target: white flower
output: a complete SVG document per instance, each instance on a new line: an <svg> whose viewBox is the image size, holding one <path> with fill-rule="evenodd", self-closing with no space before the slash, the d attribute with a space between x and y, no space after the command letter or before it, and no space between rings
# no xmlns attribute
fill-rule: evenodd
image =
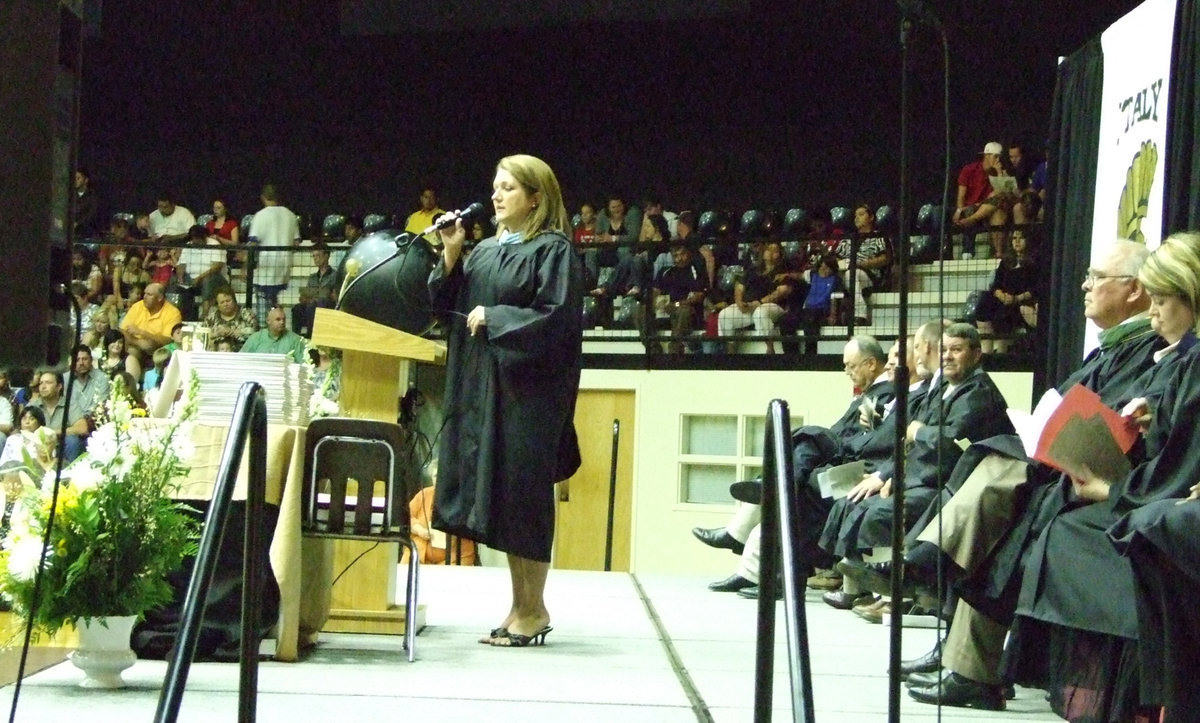
<svg viewBox="0 0 1200 723"><path fill-rule="evenodd" d="M26 536L18 539L12 544L9 555L8 566L9 575L21 582L27 582L32 580L36 574L42 556L42 540L34 536Z"/></svg>
<svg viewBox="0 0 1200 723"><path fill-rule="evenodd" d="M100 485L104 478L102 472L94 467L87 466L73 468L70 480L72 486L81 491L94 488Z"/></svg>
<svg viewBox="0 0 1200 723"><path fill-rule="evenodd" d="M195 445L192 439L192 425L189 423L184 423L177 429L175 434L171 438L171 450L180 461L185 462L193 458L195 454Z"/></svg>
<svg viewBox="0 0 1200 723"><path fill-rule="evenodd" d="M116 428L113 424L104 424L98 428L88 437L87 446L87 452L94 466L103 467L113 462L121 453L121 447Z"/></svg>

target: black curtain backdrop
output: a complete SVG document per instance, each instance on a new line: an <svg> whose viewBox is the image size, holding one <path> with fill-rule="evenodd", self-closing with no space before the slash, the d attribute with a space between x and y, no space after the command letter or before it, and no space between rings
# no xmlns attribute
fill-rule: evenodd
<svg viewBox="0 0 1200 723"><path fill-rule="evenodd" d="M1197 114L1200 110L1200 96L1197 92L1196 84L1200 70L1200 16L1196 0L1179 0L1176 12L1168 103L1163 230L1163 238L1176 231L1200 230L1200 143L1200 124L1197 120Z"/></svg>
<svg viewBox="0 0 1200 723"><path fill-rule="evenodd" d="M1049 134L1046 220L1048 225L1050 275L1049 298L1039 306L1039 326L1046 331L1045 357L1034 371L1034 400L1077 368L1082 357L1084 323L1081 283L1090 259L1103 85L1103 54L1101 40L1098 35L1063 61L1059 67Z"/></svg>

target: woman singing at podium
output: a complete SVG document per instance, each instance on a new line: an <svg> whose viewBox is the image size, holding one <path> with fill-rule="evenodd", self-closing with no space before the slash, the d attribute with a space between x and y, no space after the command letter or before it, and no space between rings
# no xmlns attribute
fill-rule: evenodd
<svg viewBox="0 0 1200 723"><path fill-rule="evenodd" d="M571 476L581 463L573 418L579 383L582 336L582 270L567 234L570 226L557 179L548 164L530 155L514 155L499 160L491 197L497 221L497 234L464 253L464 219L442 229L443 256L428 280L434 309L448 329L448 364L433 524L436 529L475 540L507 554L513 593L512 607L499 625L479 641L494 646L520 647L542 644L552 627L544 596L554 532L554 484Z"/></svg>

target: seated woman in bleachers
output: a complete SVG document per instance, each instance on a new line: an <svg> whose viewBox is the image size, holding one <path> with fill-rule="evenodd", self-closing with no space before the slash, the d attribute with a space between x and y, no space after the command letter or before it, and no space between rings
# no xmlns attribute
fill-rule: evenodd
<svg viewBox="0 0 1200 723"><path fill-rule="evenodd" d="M84 247L76 246L72 252L72 281L78 281L84 283L87 289L87 296L89 300L98 303L102 297L104 279L102 270L91 251Z"/></svg>
<svg viewBox="0 0 1200 723"><path fill-rule="evenodd" d="M112 270L113 276L113 287L117 289L118 297L122 302L126 302L130 297L131 288L135 284L139 284L143 287L151 281L150 275L143 267L143 259L141 253L135 249L128 249L123 264L119 266L114 265ZM133 302L129 302L125 304L127 307Z"/></svg>
<svg viewBox="0 0 1200 723"><path fill-rule="evenodd" d="M43 410L38 407L29 406L23 409L19 417L19 431L14 431L5 441L3 450L0 454L0 465L15 462L19 464L23 462L25 454L48 468L54 460L57 446L57 432L47 426Z"/></svg>
<svg viewBox="0 0 1200 723"><path fill-rule="evenodd" d="M215 292L215 304L203 321L208 328L211 350L215 350L216 339L229 338L234 341L234 351L238 351L250 335L259 329L259 325L252 311L239 305L232 289L226 286Z"/></svg>
<svg viewBox="0 0 1200 723"><path fill-rule="evenodd" d="M1021 328L1035 328L1040 283L1043 269L1037 265L1030 249L1025 231L1018 229L1012 232L1009 251L1000 259L989 284L980 299L975 311L976 325L980 332L983 352L1003 354L1007 351L1013 334Z"/></svg>
<svg viewBox="0 0 1200 723"><path fill-rule="evenodd" d="M760 263L748 269L743 279L735 283L733 303L720 311L718 315L718 333L722 338L731 336L738 330L753 325L755 336L765 338L767 354L776 353L773 338L776 334L776 321L784 312L783 302L792 292L791 284L779 282L776 278L783 270L783 254L781 245L777 242L770 242L764 245Z"/></svg>
<svg viewBox="0 0 1200 723"><path fill-rule="evenodd" d="M127 352L124 335L118 329L111 329L104 335L104 350L100 358L99 369L111 378L123 371L130 373L136 380L140 380L142 375L141 365L136 356Z"/></svg>

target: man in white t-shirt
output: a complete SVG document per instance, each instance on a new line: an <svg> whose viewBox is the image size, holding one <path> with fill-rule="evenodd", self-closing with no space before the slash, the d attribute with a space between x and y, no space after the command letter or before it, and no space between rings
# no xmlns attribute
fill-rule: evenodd
<svg viewBox="0 0 1200 723"><path fill-rule="evenodd" d="M210 242L205 226L196 225L190 229L188 245L181 249L176 266L176 273L179 287L183 290L181 301L186 299L188 303L179 305L184 317L190 319L204 319L212 305L217 291L228 286L230 282L224 273L226 262L226 252L215 239Z"/></svg>
<svg viewBox="0 0 1200 723"><path fill-rule="evenodd" d="M175 204L171 194L165 193L159 195L157 202L157 209L149 215L149 238L159 243L172 243L186 240L189 229L196 223L193 214L186 208Z"/></svg>
<svg viewBox="0 0 1200 723"><path fill-rule="evenodd" d="M296 215L280 203L278 191L273 184L267 184L262 188L261 197L264 208L254 214L249 233L250 244L265 247L296 246L300 240L299 222ZM283 250L261 252L257 254L253 271L254 310L261 326L265 327L268 311L278 305L278 296L286 287L290 278L293 254Z"/></svg>

